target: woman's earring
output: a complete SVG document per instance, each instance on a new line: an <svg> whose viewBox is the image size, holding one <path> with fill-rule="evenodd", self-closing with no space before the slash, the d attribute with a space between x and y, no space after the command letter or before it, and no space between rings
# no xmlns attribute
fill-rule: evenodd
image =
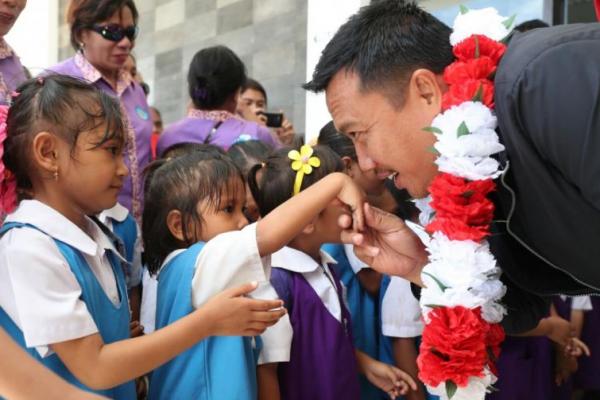
<svg viewBox="0 0 600 400"><path fill-rule="evenodd" d="M81 42L79 44L79 49L77 49L81 52L83 52L83 51L85 47L85 43Z"/></svg>
<svg viewBox="0 0 600 400"><path fill-rule="evenodd" d="M55 182L56 181L58 181L59 175L58 167L54 172L53 174Z"/></svg>

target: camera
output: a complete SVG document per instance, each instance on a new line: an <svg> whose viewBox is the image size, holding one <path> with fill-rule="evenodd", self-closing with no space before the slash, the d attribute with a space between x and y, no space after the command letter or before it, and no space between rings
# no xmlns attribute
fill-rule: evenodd
<svg viewBox="0 0 600 400"><path fill-rule="evenodd" d="M264 115L266 118L266 125L267 127L278 128L282 126L283 120L283 113L279 113L261 112L260 114Z"/></svg>

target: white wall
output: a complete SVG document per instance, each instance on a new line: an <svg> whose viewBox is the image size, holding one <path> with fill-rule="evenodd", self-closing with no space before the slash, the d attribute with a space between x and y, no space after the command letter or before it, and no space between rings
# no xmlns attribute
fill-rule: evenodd
<svg viewBox="0 0 600 400"><path fill-rule="evenodd" d="M368 3L368 0L308 0L307 53L307 82L311 79L315 66L320 58L321 52L340 26L352 15L358 11L359 7ZM325 102L325 97L323 93L315 94L308 92L306 94L306 120L305 127L307 144L314 138L316 138L321 127L332 119L327 109Z"/></svg>
<svg viewBox="0 0 600 400"><path fill-rule="evenodd" d="M35 76L43 69L57 63L58 49L58 0L29 0L25 8L9 33L6 37L7 42L10 44L20 57L23 65L30 69L31 73Z"/></svg>

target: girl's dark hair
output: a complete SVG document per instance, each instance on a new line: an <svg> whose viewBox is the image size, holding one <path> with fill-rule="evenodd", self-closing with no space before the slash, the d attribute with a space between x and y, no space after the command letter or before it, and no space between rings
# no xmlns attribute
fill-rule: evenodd
<svg viewBox="0 0 600 400"><path fill-rule="evenodd" d="M249 89L255 90L261 93L263 96L265 100L265 104L268 103L268 99L266 91L262 85L257 81L251 78L247 78L245 82L242 86L241 91L242 93Z"/></svg>
<svg viewBox="0 0 600 400"><path fill-rule="evenodd" d="M226 101L231 96L243 85L247 78L245 65L237 55L231 50L224 46L215 46L200 50L194 56L189 66L188 79L188 84L189 94L196 108L208 110L219 109Z"/></svg>
<svg viewBox="0 0 600 400"><path fill-rule="evenodd" d="M67 23L70 27L70 41L72 46L76 51L80 47L79 42L80 35L83 30L91 28L95 24L107 20L126 6L130 9L133 17L134 23L137 24L139 15L137 9L133 0L71 0L66 11L66 17Z"/></svg>
<svg viewBox="0 0 600 400"><path fill-rule="evenodd" d="M165 258L174 250L187 247L198 241L195 230L188 231L189 226L201 226L204 222L202 216L198 213L197 206L200 201L207 201L212 206L219 207L223 190L232 190L229 184L231 179L243 179L240 171L228 157L210 152L192 152L179 157L154 161L146 168L145 189L145 205L143 213L142 234L145 251L145 259L150 273L155 274L159 269ZM183 217L182 223L184 242L180 241L172 235L167 225L167 216L171 210L179 210Z"/></svg>
<svg viewBox="0 0 600 400"><path fill-rule="evenodd" d="M252 167L248 174L248 183L261 215L264 216L293 196L293 189L296 173L291 167L291 161L288 156L289 151L293 149L288 147L280 149L271 154L266 160L264 165L258 164ZM343 164L340 158L328 147L318 145L315 146L313 155L319 158L321 163L319 167L313 169L312 173L304 176L302 182L301 191L312 185L329 174L335 172L341 172L343 169Z"/></svg>
<svg viewBox="0 0 600 400"><path fill-rule="evenodd" d="M197 143L185 142L181 142L173 145L164 150L160 157L165 159L178 157L189 154L195 152L204 152L212 155L219 156L217 155L223 156L227 153L221 148L217 146L209 144Z"/></svg>
<svg viewBox="0 0 600 400"><path fill-rule="evenodd" d="M252 166L264 162L272 150L272 147L264 142L256 140L249 140L247 141L239 142L232 145L228 150L227 154L238 167L245 176Z"/></svg>
<svg viewBox="0 0 600 400"><path fill-rule="evenodd" d="M37 78L26 81L16 89L18 95L12 98L12 105L9 109L7 119L7 136L4 146L3 160L7 168L15 174L19 190L24 191L32 188L30 176L34 170L31 158L33 140L37 133L44 131L50 132L70 143L73 150L81 132L94 130L106 122L105 134L94 146L99 146L110 140L115 140L123 147L126 135L119 104L115 99L80 79L63 75L49 75L42 78Z"/></svg>
<svg viewBox="0 0 600 400"><path fill-rule="evenodd" d="M320 131L318 139L318 144L326 146L330 148L342 158L345 157L350 157L353 161L357 161L357 157L354 145L351 139L336 130L333 121L329 121Z"/></svg>

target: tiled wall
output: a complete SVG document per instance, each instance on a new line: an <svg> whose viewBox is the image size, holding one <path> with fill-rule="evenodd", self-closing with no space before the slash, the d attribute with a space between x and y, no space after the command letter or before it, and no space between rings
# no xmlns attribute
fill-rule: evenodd
<svg viewBox="0 0 600 400"><path fill-rule="evenodd" d="M307 17L306 0L137 0L136 4L140 13L140 33L134 51L138 61L138 67L152 91L149 102L160 109L166 122L171 122L183 117L188 102L187 87L187 70L190 60L197 51L208 46L223 44L235 51L246 64L249 76L259 80L266 88L269 98L269 106L273 109L283 109L294 124L297 132L304 132L305 108L305 95L301 86L306 76L306 35ZM59 60L73 55L69 42L69 28L64 24L64 11L68 0L60 0L60 15Z"/></svg>

